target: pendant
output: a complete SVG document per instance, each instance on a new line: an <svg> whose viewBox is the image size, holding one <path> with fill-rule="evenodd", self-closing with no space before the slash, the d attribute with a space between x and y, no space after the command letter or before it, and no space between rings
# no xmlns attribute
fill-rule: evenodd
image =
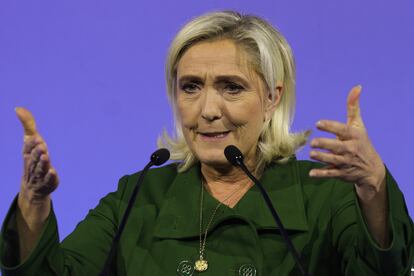
<svg viewBox="0 0 414 276"><path fill-rule="evenodd" d="M195 266L194 269L198 272L203 272L207 270L208 268L208 264L207 260L201 259L200 259L195 262Z"/></svg>

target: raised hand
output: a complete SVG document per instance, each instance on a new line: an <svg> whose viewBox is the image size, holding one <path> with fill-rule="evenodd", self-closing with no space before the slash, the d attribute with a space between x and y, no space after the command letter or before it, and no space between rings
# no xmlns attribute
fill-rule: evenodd
<svg viewBox="0 0 414 276"><path fill-rule="evenodd" d="M380 157L374 148L369 138L361 116L359 101L361 90L361 86L357 86L352 88L348 96L347 103L347 124L329 120L322 120L317 123L317 128L336 135L336 139L324 138L316 138L311 141L311 147L324 150L325 151L313 150L310 153L311 158L327 164L324 168L310 170L310 176L323 178L330 177L338 178L348 182L356 184L357 194L361 200L367 201L374 197L378 192L382 191L385 185L385 167Z"/></svg>
<svg viewBox="0 0 414 276"><path fill-rule="evenodd" d="M23 150L24 168L20 191L18 197L18 206L16 219L19 241L19 245L20 261L25 260L30 254L35 246L44 226L51 209L50 193L54 191L58 185L58 177L55 170L51 165L47 145L36 129L36 124L32 115L27 109L21 108L16 108L16 113L24 128L24 143Z"/></svg>
<svg viewBox="0 0 414 276"><path fill-rule="evenodd" d="M29 201L26 203L33 203L39 201L43 201L47 199L50 193L56 189L58 185L58 177L55 169L51 166L50 159L46 143L37 131L35 121L31 113L26 108L16 108L16 113L24 128L24 144L23 149L24 169L19 197L19 201L24 200Z"/></svg>

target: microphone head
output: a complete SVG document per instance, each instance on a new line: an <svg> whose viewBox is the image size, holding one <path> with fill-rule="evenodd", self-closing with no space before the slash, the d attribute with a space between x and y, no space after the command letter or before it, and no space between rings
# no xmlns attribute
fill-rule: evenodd
<svg viewBox="0 0 414 276"><path fill-rule="evenodd" d="M231 164L235 166L240 166L242 163L243 165L243 159L244 159L243 155L239 149L235 146L234 145L230 145L226 147L224 151L224 154L226 158Z"/></svg>
<svg viewBox="0 0 414 276"><path fill-rule="evenodd" d="M160 149L159 149L152 154L150 159L153 164L157 166L164 164L165 162L169 160L170 157L170 153L168 149L162 148Z"/></svg>

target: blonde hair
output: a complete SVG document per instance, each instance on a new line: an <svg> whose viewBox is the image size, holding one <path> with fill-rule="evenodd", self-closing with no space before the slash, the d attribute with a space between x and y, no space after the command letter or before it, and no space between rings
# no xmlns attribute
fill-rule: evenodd
<svg viewBox="0 0 414 276"><path fill-rule="evenodd" d="M281 81L283 85L283 92L279 103L271 119L265 122L258 143L256 172L260 171L269 163L273 161L281 163L285 162L302 146L306 143L309 132L291 133L290 128L293 119L295 106L295 66L291 48L281 33L264 20L256 16L242 14L232 11L224 11L204 14L190 21L178 32L171 45L167 56L166 67L166 76L168 96L173 108L176 132L172 138L165 130L158 140L158 146L168 148L171 153L171 159L182 161L178 167L179 172L185 171L198 161L186 143L178 117L176 105L176 88L177 66L185 51L198 42L217 39L230 39L246 50L255 70L263 80L274 99L277 81Z"/></svg>

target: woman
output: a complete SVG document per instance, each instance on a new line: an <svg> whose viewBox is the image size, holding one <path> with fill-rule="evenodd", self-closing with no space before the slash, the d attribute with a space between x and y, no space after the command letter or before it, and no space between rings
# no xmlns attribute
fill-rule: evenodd
<svg viewBox="0 0 414 276"><path fill-rule="evenodd" d="M299 270L287 249L257 189L242 171L230 165L223 153L225 146L235 145L242 150L247 166L261 181L268 192L307 270L314 275L400 275L407 272L413 255L413 224L407 213L402 194L370 142L360 114L359 104L360 86L355 87L349 92L347 124L326 120L317 122L317 128L336 135L337 139L317 138L311 141L310 157L326 165L294 159L294 152L306 142L307 133L289 133L295 100L294 89L295 80L293 57L289 46L281 34L261 18L230 12L219 12L204 15L189 22L176 36L169 51L166 69L168 92L176 118L177 134L171 139L166 133L159 143L171 149L172 158L181 162L150 171L146 177L118 247L113 273L120 275L297 275ZM3 227L1 252L3 272L8 275L97 275L102 268L121 217L124 212L138 174L122 177L117 191L106 196L60 245L50 195L58 184L58 177L50 162L46 144L36 130L34 119L27 110L20 108L15 110L25 129L24 148L25 169L20 192L10 210Z"/></svg>

